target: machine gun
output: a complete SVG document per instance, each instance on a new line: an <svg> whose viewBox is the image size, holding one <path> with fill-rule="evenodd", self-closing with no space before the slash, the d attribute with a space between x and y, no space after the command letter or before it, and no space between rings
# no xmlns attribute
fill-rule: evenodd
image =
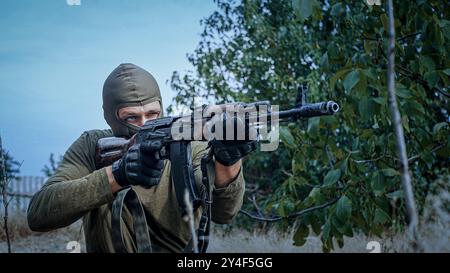
<svg viewBox="0 0 450 273"><path fill-rule="evenodd" d="M96 151L96 165L97 169L110 165L117 160L134 144L152 140L147 137L156 135L163 145L160 154L160 158L171 160L171 174L178 202L182 215L187 214L187 205L185 201L185 192L187 191L190 204L194 210L204 202L197 191L192 164L191 141L195 140L208 141L212 139L204 134L205 127L213 128L212 124L223 124L221 118L225 115L218 115L219 112L229 112L229 108L244 110L242 118L245 134L244 139L251 138L248 129L252 126L258 127L267 126L276 122L290 122L305 118L326 115L333 115L339 111L339 105L333 101L306 103L306 91L300 86L295 107L281 111L273 111L270 102L264 101L249 103L236 103L211 106L205 106L194 108L191 114L185 115L164 117L147 121L133 137L128 139L113 137L103 138L98 141ZM206 237L209 229L204 227L203 232L199 237ZM113 212L113 216L120 216L119 212ZM209 223L210 215L204 215ZM207 176L203 173L203 179L207 181ZM202 173L206 170L202 165ZM212 200L207 200L209 205ZM222 141L228 141L227 137ZM118 226L120 230L120 220ZM204 184L209 182L203 181Z"/></svg>

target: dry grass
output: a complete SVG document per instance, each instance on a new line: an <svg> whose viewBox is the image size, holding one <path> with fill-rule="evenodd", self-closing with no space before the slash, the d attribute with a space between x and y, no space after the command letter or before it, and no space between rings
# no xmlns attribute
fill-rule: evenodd
<svg viewBox="0 0 450 273"><path fill-rule="evenodd" d="M226 234L220 231L213 233L210 246L207 252L218 253L231 253L235 252L250 253L322 253L322 244L319 237L313 236L309 236L305 245L298 247L293 245L293 234L281 234L273 230L263 234L255 232L249 232L240 230L236 230ZM367 253L373 250L369 243L374 241L379 243L381 252L392 253L401 253L414 252L409 237L404 233L388 237L379 238L377 237L369 237L360 234L353 237L344 237L344 244L343 248L338 248L336 242L334 252L339 253ZM425 252L450 252L450 237L448 236L449 228L443 228L443 225L427 225L426 233L422 233L422 237L425 248Z"/></svg>
<svg viewBox="0 0 450 273"><path fill-rule="evenodd" d="M450 181L447 181L445 185L445 191L441 191L436 195L432 196L427 200L427 204L422 223L421 234L420 233L422 240L421 245L426 252L450 252L450 191L448 191L448 187L450 187Z"/></svg>
<svg viewBox="0 0 450 273"><path fill-rule="evenodd" d="M8 228L11 240L14 241L18 239L32 235L33 233L28 227L26 216L22 214L13 214L15 215L10 215L8 218ZM4 219L3 215L1 215L0 232L0 241L5 241L6 239L6 233L4 229Z"/></svg>
<svg viewBox="0 0 450 273"><path fill-rule="evenodd" d="M212 233L210 245L208 252L217 253L231 253L235 252L248 253L262 252L269 253L301 253L322 252L322 245L320 239L314 236L308 237L307 242L303 247L297 247L293 245L293 233L280 233L274 230L263 233L259 232L248 232L241 230L235 230L226 233L215 227ZM77 241L81 243L81 251L84 252L84 245L80 222L75 223L69 227L46 233L33 232L29 229L24 215L17 215L10 218L9 226L12 236L12 252L70 252L66 244L71 241ZM420 245L424 248L424 252L450 252L450 195L448 191L443 191L439 195L429 198L426 210L422 218L420 231L421 239ZM344 248L338 248L333 252L371 252L367 248L368 241L379 241L382 252L414 252L406 232L390 236L386 234L384 238L370 237L360 235L350 238L344 238ZM0 227L0 252L6 252L6 245L3 227Z"/></svg>
<svg viewBox="0 0 450 273"><path fill-rule="evenodd" d="M26 216L23 214L13 214L8 219L8 224L11 242L11 248L12 252L25 253L36 253L49 252L53 253L60 252L71 252L67 248L67 244L71 241L77 241L81 242L81 250L84 251L84 240L81 229L81 222L79 221L68 227L48 232L35 232L30 230L28 226ZM2 216L2 222L0 228L0 253L7 252L6 234L3 225L3 214Z"/></svg>

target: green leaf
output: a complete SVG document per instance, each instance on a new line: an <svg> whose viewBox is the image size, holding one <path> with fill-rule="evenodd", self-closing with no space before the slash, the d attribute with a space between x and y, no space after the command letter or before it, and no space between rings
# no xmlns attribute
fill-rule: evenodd
<svg viewBox="0 0 450 273"><path fill-rule="evenodd" d="M341 175L341 170L339 169L335 169L337 170L332 170L328 172L324 179L324 186L328 186L337 182L339 179Z"/></svg>
<svg viewBox="0 0 450 273"><path fill-rule="evenodd" d="M367 97L367 78L364 73L363 73L359 70L358 69L359 75L359 80L357 84L353 87L353 90L357 91L357 93L365 97Z"/></svg>
<svg viewBox="0 0 450 273"><path fill-rule="evenodd" d="M292 0L292 5L294 10L300 21L303 21L309 18L311 15L312 14L314 1L306 0Z"/></svg>
<svg viewBox="0 0 450 273"><path fill-rule="evenodd" d="M343 248L344 244L344 241L342 237L336 237L336 241L338 245L339 248Z"/></svg>
<svg viewBox="0 0 450 273"><path fill-rule="evenodd" d="M286 144L290 146L294 146L295 145L293 136L292 135L289 129L283 126L280 126L280 137L282 141L286 143Z"/></svg>
<svg viewBox="0 0 450 273"><path fill-rule="evenodd" d="M367 139L372 136L373 136L374 133L373 130L369 129L364 129L362 132L361 136L363 139Z"/></svg>
<svg viewBox="0 0 450 273"><path fill-rule="evenodd" d="M362 121L366 121L370 119L373 116L374 110L373 104L371 103L371 99L367 97L361 97L361 99L359 101L358 108Z"/></svg>
<svg viewBox="0 0 450 273"><path fill-rule="evenodd" d="M301 224L297 229L294 235L294 245L297 246L302 246L307 242L307 238L309 234L309 229L307 225Z"/></svg>
<svg viewBox="0 0 450 273"><path fill-rule="evenodd" d="M340 79L350 71L350 69L342 69L334 74L330 79L330 88L333 90L337 81L338 80Z"/></svg>
<svg viewBox="0 0 450 273"><path fill-rule="evenodd" d="M291 162L292 166L291 164L292 173L297 174L305 170L305 161L303 156L301 152L298 152L294 157ZM303 177L299 177L299 179L304 179ZM306 180L305 181L306 183Z"/></svg>
<svg viewBox="0 0 450 273"><path fill-rule="evenodd" d="M396 191L386 194L387 197L392 199L403 198L404 198L403 190L400 190Z"/></svg>
<svg viewBox="0 0 450 273"><path fill-rule="evenodd" d="M411 92L409 90L405 88L400 88L396 89L396 95L399 97L407 99L411 98L412 96Z"/></svg>
<svg viewBox="0 0 450 273"><path fill-rule="evenodd" d="M336 215L338 219L339 219L341 223L345 223L350 218L352 209L352 204L350 200L347 196L345 196L345 195L341 197L337 203L336 208Z"/></svg>
<svg viewBox="0 0 450 273"><path fill-rule="evenodd" d="M284 203L285 204L284 200L280 200L274 207L276 207L277 211L277 212L281 217L285 217L287 216L287 212L286 214Z"/></svg>
<svg viewBox="0 0 450 273"><path fill-rule="evenodd" d="M319 236L321 231L321 227L322 227L320 222L318 220L314 220L310 222L311 228L315 234L315 235Z"/></svg>
<svg viewBox="0 0 450 273"><path fill-rule="evenodd" d="M435 65L433 59L429 58L431 57L423 56L423 55L419 57L420 63L428 70L426 71L431 71L435 70Z"/></svg>
<svg viewBox="0 0 450 273"><path fill-rule="evenodd" d="M352 89L359 81L360 77L359 72L358 70L353 70L348 74L344 80L343 84L345 89L348 94Z"/></svg>
<svg viewBox="0 0 450 273"><path fill-rule="evenodd" d="M432 71L424 74L425 79L429 82L428 83L431 87L435 87L439 79L439 75L436 71Z"/></svg>
<svg viewBox="0 0 450 273"><path fill-rule="evenodd" d="M374 215L374 223L377 224L383 224L390 220L391 219L389 215L386 212L379 208L376 208Z"/></svg>
<svg viewBox="0 0 450 273"><path fill-rule="evenodd" d="M325 71L327 71L329 67L328 54L326 51L322 56L320 62L320 68Z"/></svg>
<svg viewBox="0 0 450 273"><path fill-rule="evenodd" d="M320 117L315 117L308 119L308 124L307 131L309 135L313 136L317 136L318 134L320 121Z"/></svg>
<svg viewBox="0 0 450 273"><path fill-rule="evenodd" d="M406 102L405 107L406 108L408 112L407 114L411 115L414 114L423 115L425 114L425 110L422 105L417 102L418 101L411 100Z"/></svg>
<svg viewBox="0 0 450 273"><path fill-rule="evenodd" d="M405 131L409 133L410 131L409 123L409 119L407 115L404 115L402 118L402 124L405 130Z"/></svg>
<svg viewBox="0 0 450 273"><path fill-rule="evenodd" d="M333 16L339 16L340 14L344 12L344 7L343 9L342 3L337 3L333 5L330 13Z"/></svg>
<svg viewBox="0 0 450 273"><path fill-rule="evenodd" d="M450 80L448 76L449 75L447 75L442 71L441 71L438 73L440 77L444 84L444 86L450 86Z"/></svg>
<svg viewBox="0 0 450 273"><path fill-rule="evenodd" d="M419 155L421 159L422 160L423 160L426 165L427 163L427 165L430 169L433 163L433 156L430 151L426 151L428 150L421 152Z"/></svg>
<svg viewBox="0 0 450 273"><path fill-rule="evenodd" d="M448 68L442 71L447 75L450 76L450 68Z"/></svg>
<svg viewBox="0 0 450 273"><path fill-rule="evenodd" d="M382 97L374 97L376 98L372 98L376 103L381 105L385 105L387 102L386 98Z"/></svg>
<svg viewBox="0 0 450 273"><path fill-rule="evenodd" d="M391 168L389 168L381 170L383 174L384 175L388 177L391 177L396 176L401 174L398 171Z"/></svg>
<svg viewBox="0 0 450 273"><path fill-rule="evenodd" d="M367 77L369 79L374 80L372 81L376 81L378 80L378 76L377 73L374 68L367 68L369 69L364 69L363 72ZM376 87L375 89L377 89Z"/></svg>
<svg viewBox="0 0 450 273"><path fill-rule="evenodd" d="M308 182L304 177L300 176L296 176L295 178L296 180L296 184L301 185L299 186L303 185L308 184Z"/></svg>
<svg viewBox="0 0 450 273"><path fill-rule="evenodd" d="M371 183L372 190L373 190L376 196L378 196L382 194L385 190L385 186L383 177L379 172L375 172L372 176Z"/></svg>
<svg viewBox="0 0 450 273"><path fill-rule="evenodd" d="M320 190L321 189L316 187L314 188L310 191L310 192L308 196L309 197L315 201L317 201L318 197L320 197L321 193Z"/></svg>
<svg viewBox="0 0 450 273"><path fill-rule="evenodd" d="M447 127L448 123L446 122L441 122L436 124L435 124L433 128L433 135L437 134L439 131L440 130L445 127Z"/></svg>
<svg viewBox="0 0 450 273"><path fill-rule="evenodd" d="M368 40L364 40L364 47L366 54L370 54L371 51L373 46L372 47L373 42Z"/></svg>
<svg viewBox="0 0 450 273"><path fill-rule="evenodd" d="M341 162L343 163L339 166L341 171L343 174L347 174L348 172L348 157L347 157Z"/></svg>
<svg viewBox="0 0 450 273"><path fill-rule="evenodd" d="M322 239L323 241L327 241L330 237L331 225L329 221L326 221L326 222L323 227L322 234Z"/></svg>

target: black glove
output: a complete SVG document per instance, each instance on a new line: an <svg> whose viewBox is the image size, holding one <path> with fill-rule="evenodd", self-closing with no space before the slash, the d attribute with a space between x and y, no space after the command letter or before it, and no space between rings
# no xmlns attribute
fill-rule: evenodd
<svg viewBox="0 0 450 273"><path fill-rule="evenodd" d="M159 184L163 166L163 161L160 157L159 151L161 150L162 144L160 140L155 140L153 141L146 141L139 144L135 144L129 148L122 158L114 162L112 166L112 172L115 179L120 186L124 187L130 185L139 185L148 188Z"/></svg>
<svg viewBox="0 0 450 273"><path fill-rule="evenodd" d="M236 117L232 117L232 124L235 128L234 129L234 140L226 140L226 116L223 117L224 122L223 129L224 129L223 136L224 140L220 140L214 139L210 141L212 147L215 159L221 164L226 166L230 166L234 164L247 155L255 150L257 146L257 140L249 140L250 135L249 131L254 131L252 132L256 137L256 129L251 126L246 128L246 140L237 140L237 130L238 126L244 126L244 122L240 119Z"/></svg>

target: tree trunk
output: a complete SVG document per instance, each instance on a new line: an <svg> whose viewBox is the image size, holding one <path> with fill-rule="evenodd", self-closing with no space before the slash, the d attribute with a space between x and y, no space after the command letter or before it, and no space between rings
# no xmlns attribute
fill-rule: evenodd
<svg viewBox="0 0 450 273"><path fill-rule="evenodd" d="M392 0L388 0L388 8L389 28L388 33L389 37L388 44L387 88L388 94L388 100L392 116L392 122L393 124L397 142L397 151L400 162L401 181L405 196L405 200L409 222L409 228L416 246L420 243L418 236L418 217L414 197L410 174L403 128L396 98L395 89L395 31L393 9L393 5Z"/></svg>
<svg viewBox="0 0 450 273"><path fill-rule="evenodd" d="M6 165L4 153L1 136L0 137L0 154L1 166L0 164L2 174L2 178L0 182L1 187L3 204L4 208L4 228L6 236L7 241L8 253L11 253L11 247L9 231L8 226L8 213L9 199L7 191L8 187L8 180L6 170Z"/></svg>

